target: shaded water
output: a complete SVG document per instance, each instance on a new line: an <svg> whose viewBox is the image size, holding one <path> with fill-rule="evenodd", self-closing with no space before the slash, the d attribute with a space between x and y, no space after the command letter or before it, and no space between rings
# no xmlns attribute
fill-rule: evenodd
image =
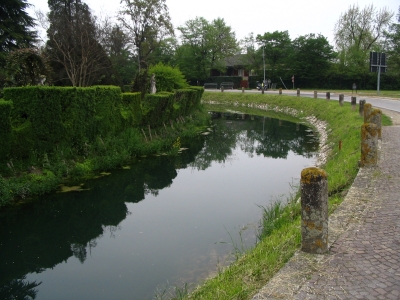
<svg viewBox="0 0 400 300"><path fill-rule="evenodd" d="M38 299L151 299L157 290L162 290L168 285L197 284L217 271L218 266L226 265L233 260L232 250L243 246L250 247L256 242L256 229L261 218L261 210L257 205L267 206L289 192L291 182L297 182L302 169L313 164L318 142L309 129L303 125L264 117L227 113L214 113L214 125L210 129L210 134L185 142L186 151L176 157L163 156L138 159L129 169L113 171L111 175L84 183L86 191L51 195L42 198L40 202L0 215L0 299L12 299L29 295Z"/></svg>

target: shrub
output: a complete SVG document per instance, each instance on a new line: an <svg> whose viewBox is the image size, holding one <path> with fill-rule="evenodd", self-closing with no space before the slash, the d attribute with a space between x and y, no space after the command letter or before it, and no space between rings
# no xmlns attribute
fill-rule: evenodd
<svg viewBox="0 0 400 300"><path fill-rule="evenodd" d="M150 67L148 75L150 75L154 73L156 81L156 88L157 92L167 91L168 92L172 92L176 89L180 89L185 88L189 86L184 76L179 69L166 65L162 63L158 63L157 65Z"/></svg>

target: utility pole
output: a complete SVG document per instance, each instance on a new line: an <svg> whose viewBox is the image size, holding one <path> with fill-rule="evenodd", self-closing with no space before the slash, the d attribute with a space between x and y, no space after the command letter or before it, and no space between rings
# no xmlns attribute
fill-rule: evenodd
<svg viewBox="0 0 400 300"><path fill-rule="evenodd" d="M264 81L262 82L265 82L265 55L264 51L265 47L265 42L264 40L263 47L263 73Z"/></svg>

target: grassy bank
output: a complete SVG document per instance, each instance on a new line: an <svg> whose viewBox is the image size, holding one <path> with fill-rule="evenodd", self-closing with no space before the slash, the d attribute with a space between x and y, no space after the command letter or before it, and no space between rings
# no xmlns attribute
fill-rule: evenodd
<svg viewBox="0 0 400 300"><path fill-rule="evenodd" d="M342 200L358 171L358 162L360 158L360 128L363 122L357 110L353 110L348 102L342 108L337 101L274 95L205 92L202 101L240 107L250 107L287 113L302 118L313 116L327 124L323 131L328 133L322 156L326 156L321 166L328 174L329 209L331 213ZM235 263L219 272L214 278L209 279L190 294L182 296L180 289L174 299L250 299L293 255L299 247L301 242L300 221L300 205L296 200L298 196L294 195L288 202L286 206L278 204L265 208L263 222L263 230L260 234L261 241L253 248L242 254ZM383 125L390 125L390 119L383 116ZM340 151L337 145L339 141L343 143Z"/></svg>
<svg viewBox="0 0 400 300"><path fill-rule="evenodd" d="M40 155L32 152L27 159L9 159L0 169L0 209L10 206L22 204L34 200L38 196L58 190L61 184L75 185L102 172L124 166L137 156L149 155L159 153L164 153L173 155L178 153L181 139L196 135L209 124L208 112L201 107L189 116L182 118L172 125L154 129L133 127L125 130L114 136L99 137L92 143L85 143L83 147L78 149L72 146L55 146L55 151L50 154Z"/></svg>

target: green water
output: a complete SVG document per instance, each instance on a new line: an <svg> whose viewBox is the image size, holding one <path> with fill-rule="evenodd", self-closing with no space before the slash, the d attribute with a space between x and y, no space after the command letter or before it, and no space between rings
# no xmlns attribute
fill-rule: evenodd
<svg viewBox="0 0 400 300"><path fill-rule="evenodd" d="M156 293L160 293L170 286L187 284L192 288L217 271L218 267L229 264L234 258L233 252L235 247L251 247L256 241L256 234L262 210L257 205L266 205L287 195L291 184L298 182L301 170L313 164L318 142L310 129L303 125L264 117L227 113L213 113L214 126L210 126L208 135L202 135L190 141L184 141L182 146L188 148L176 157L159 156L138 159L127 169L111 171L111 175L86 182L82 192L60 193L43 197L36 203L12 210L2 212L0 219L0 299L119 299L152 299Z"/></svg>

